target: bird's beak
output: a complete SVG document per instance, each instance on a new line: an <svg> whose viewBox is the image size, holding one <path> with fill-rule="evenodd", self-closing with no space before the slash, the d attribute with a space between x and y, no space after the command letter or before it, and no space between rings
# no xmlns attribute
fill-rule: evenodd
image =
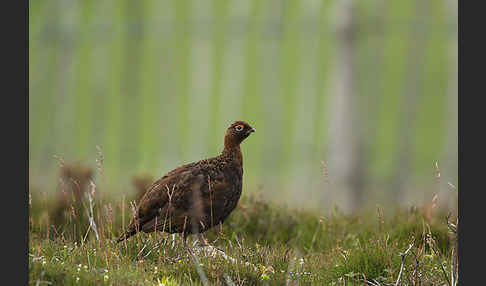
<svg viewBox="0 0 486 286"><path fill-rule="evenodd" d="M251 129L247 131L247 135L249 135L257 130L255 128L251 128Z"/></svg>

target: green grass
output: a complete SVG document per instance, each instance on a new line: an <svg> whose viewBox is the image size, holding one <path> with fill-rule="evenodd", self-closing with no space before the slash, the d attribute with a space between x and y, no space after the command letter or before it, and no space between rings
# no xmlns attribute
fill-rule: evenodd
<svg viewBox="0 0 486 286"><path fill-rule="evenodd" d="M84 239L88 226L87 201L65 213L65 223L58 223L55 231L52 221L57 200L54 196L32 190L30 208L29 265L29 281L44 281L59 285L222 285L327 285L363 285L363 277L377 285L394 285L399 274L401 263L400 253L406 250L410 242L414 243L405 261L401 281L407 285L416 285L419 281L424 285L445 285L446 278L442 271L441 262L450 280L451 254L454 236L450 236L445 217L436 214L430 221L426 220L420 211L398 211L393 215L386 217L375 211L366 211L353 215L342 215L336 207L327 216L311 211L292 209L262 200L258 195L244 196L236 209L222 227L217 227L204 234L210 244L222 250L233 259L226 259L221 255L211 255L193 247L192 254L183 247L180 237L159 233L150 235L142 233L120 244L115 244L114 240L128 222L131 212L129 198L112 197L96 192L94 203L94 216L100 240L95 239L92 229ZM427 238L428 234L435 241L433 250ZM196 236L191 236L188 240L189 245L196 241Z"/></svg>

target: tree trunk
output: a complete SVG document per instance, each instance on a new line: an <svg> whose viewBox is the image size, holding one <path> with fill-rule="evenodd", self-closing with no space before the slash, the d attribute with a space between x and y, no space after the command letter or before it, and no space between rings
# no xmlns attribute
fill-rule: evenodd
<svg viewBox="0 0 486 286"><path fill-rule="evenodd" d="M361 131L358 99L355 89L354 75L355 61L354 57L355 43L355 23L353 18L354 0L343 0L338 3L337 20L337 49L336 53L337 61L336 69L335 90L331 105L331 114L329 166L330 171L329 175L333 193L335 194L335 203L346 212L358 210L361 206L363 201L363 143Z"/></svg>
<svg viewBox="0 0 486 286"><path fill-rule="evenodd" d="M412 164L411 159L413 136L415 130L414 125L417 112L417 101L420 91L420 80L423 74L421 73L428 25L426 21L428 17L427 14L429 4L424 1L417 0L415 4L415 18L412 24L408 61L405 90L403 97L401 121L399 127L400 130L397 142L398 158L396 162L395 174L392 182L391 201L398 205L402 200L407 188L407 182L409 182L411 173L410 168Z"/></svg>
<svg viewBox="0 0 486 286"><path fill-rule="evenodd" d="M447 12L450 19L451 28L449 42L449 70L448 103L446 104L447 112L447 123L445 143L445 147L443 151L443 159L442 170L444 181L442 184L449 182L457 186L458 178L458 36L457 32L458 8L458 2L453 0L447 0ZM446 186L443 189L446 194L444 199L441 203L441 207L447 208L448 210L453 209L457 210L457 201L450 197L457 197L457 193L455 194L448 191L450 187Z"/></svg>

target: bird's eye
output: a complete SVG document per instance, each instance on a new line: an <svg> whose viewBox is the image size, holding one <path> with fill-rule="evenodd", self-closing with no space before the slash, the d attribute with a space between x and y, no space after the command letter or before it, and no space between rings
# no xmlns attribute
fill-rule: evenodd
<svg viewBox="0 0 486 286"><path fill-rule="evenodd" d="M243 125L238 125L234 128L238 131L242 131L244 127Z"/></svg>

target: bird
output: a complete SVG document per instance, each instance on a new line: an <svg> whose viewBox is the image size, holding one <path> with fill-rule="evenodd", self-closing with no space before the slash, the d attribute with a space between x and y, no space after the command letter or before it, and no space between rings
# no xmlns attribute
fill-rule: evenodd
<svg viewBox="0 0 486 286"><path fill-rule="evenodd" d="M240 145L248 136L257 130L244 121L235 121L226 129L224 137L224 147L221 153L217 156L201 160L180 166L167 173L152 184L140 200L127 228L118 238L117 242L123 241L140 232L149 233L159 231L173 234L178 232L182 235L184 246L188 235L193 234L199 235L215 226L222 224L225 220L236 207L242 193L243 161Z"/></svg>

